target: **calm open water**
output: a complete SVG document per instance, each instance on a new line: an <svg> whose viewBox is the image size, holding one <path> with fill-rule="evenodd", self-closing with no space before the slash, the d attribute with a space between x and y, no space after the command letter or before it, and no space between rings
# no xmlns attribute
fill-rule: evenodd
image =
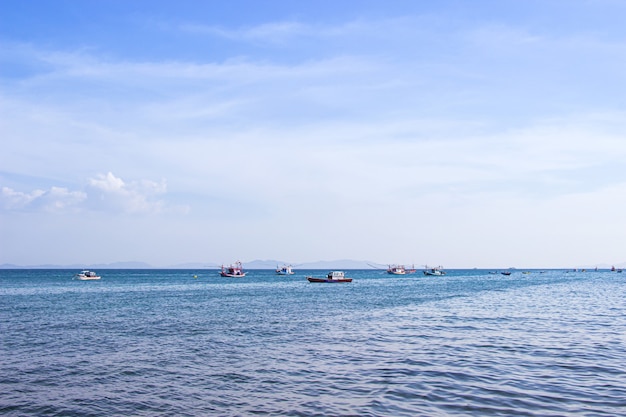
<svg viewBox="0 0 626 417"><path fill-rule="evenodd" d="M222 278L213 270L100 270L101 281L73 281L74 270L0 270L0 414L10 416L268 416L626 416L626 273L538 271L525 275L518 271L507 277L478 270L450 271L446 277L392 276L380 271L349 271L354 281L348 284L310 284L304 279L306 274L324 275L325 271L299 271L292 277L275 276L272 271L252 271L243 279Z"/></svg>

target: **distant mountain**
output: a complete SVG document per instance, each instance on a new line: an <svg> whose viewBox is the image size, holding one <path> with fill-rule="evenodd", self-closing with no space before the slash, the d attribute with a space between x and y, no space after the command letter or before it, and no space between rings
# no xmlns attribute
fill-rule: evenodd
<svg viewBox="0 0 626 417"><path fill-rule="evenodd" d="M23 266L24 265L4 264L0 265L0 269L151 269L155 267L143 262L113 262L115 263L101 264L84 264L58 265L47 264Z"/></svg>
<svg viewBox="0 0 626 417"><path fill-rule="evenodd" d="M89 266L89 268L94 269L150 269L155 267L147 263L143 262L138 262L130 261L128 262L117 262L106 264L94 264Z"/></svg>
<svg viewBox="0 0 626 417"><path fill-rule="evenodd" d="M0 265L0 269L84 269L87 267L83 264L73 265L54 265L50 264L32 265L25 265L5 264Z"/></svg>
<svg viewBox="0 0 626 417"><path fill-rule="evenodd" d="M32 265L0 264L0 269L71 269L75 270L90 269L96 270L101 269L219 269L222 263L206 262L194 262L184 263L167 266L160 266L156 267L144 262L130 261L128 262L100 263L101 264L76 264L54 265L50 264ZM245 269L274 269L278 266L287 265L291 265L296 269L304 270L305 269L336 270L347 269L386 269L388 265L384 265L369 261L362 261L346 259L340 260L323 260L312 262L296 263L274 260L254 260L247 262L243 261L243 265ZM613 265L617 268L626 269L626 262L619 262L621 263L577 266L578 269L582 269L593 270L596 266L601 270L607 270Z"/></svg>
<svg viewBox="0 0 626 417"><path fill-rule="evenodd" d="M295 268L300 269L366 269L387 268L385 266L366 261L344 260L321 261L302 263L295 263L286 261L274 260L258 260L242 261L244 269L274 269L283 265L291 265ZM220 268L221 264L215 263L186 263L167 267L174 269L197 269L201 268L208 269ZM228 262L223 265L228 265L232 262Z"/></svg>
<svg viewBox="0 0 626 417"><path fill-rule="evenodd" d="M387 267L373 262L365 261L349 260L345 259L343 260L323 261L310 262L296 265L300 269L368 269L380 269Z"/></svg>
<svg viewBox="0 0 626 417"><path fill-rule="evenodd" d="M281 265L290 264L287 262L275 260L254 260L247 262L243 262L244 267L247 269L274 269Z"/></svg>
<svg viewBox="0 0 626 417"><path fill-rule="evenodd" d="M211 263L189 262L191 263L184 263L167 266L162 269L202 269L213 268L211 269L219 268L219 265L212 263Z"/></svg>
<svg viewBox="0 0 626 417"><path fill-rule="evenodd" d="M245 269L274 269L279 266L286 265L292 265L294 268L301 269L367 269L386 268L386 266L378 265L372 262L365 261L349 260L346 259L342 260L322 261L298 263L274 260L255 260L248 262L242 262Z"/></svg>
<svg viewBox="0 0 626 417"><path fill-rule="evenodd" d="M78 270L87 269L99 270L100 269L215 269L220 268L221 264L212 262L193 262L157 267L144 262L130 261L126 262L103 263L93 264L60 264L26 265L4 264L0 265L0 269L74 269ZM286 265L291 265L297 269L321 269L325 270L340 269L381 269L386 268L386 266L367 261L361 261L344 259L342 260L334 260L328 261L324 260L312 262L297 263L275 260L254 260L242 263L245 269L274 269L279 266Z"/></svg>

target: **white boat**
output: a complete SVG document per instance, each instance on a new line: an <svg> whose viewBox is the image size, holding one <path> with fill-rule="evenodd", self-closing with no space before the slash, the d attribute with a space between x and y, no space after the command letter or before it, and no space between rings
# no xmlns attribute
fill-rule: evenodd
<svg viewBox="0 0 626 417"><path fill-rule="evenodd" d="M245 277L246 274L243 269L242 264L239 260L233 264L229 266L225 267L226 266L222 265L220 275L223 277L234 277L238 278L241 277Z"/></svg>
<svg viewBox="0 0 626 417"><path fill-rule="evenodd" d="M440 276L445 275L445 271L443 271L442 266L429 268L428 266L425 266L425 270L423 271L424 275L435 276Z"/></svg>
<svg viewBox="0 0 626 417"><path fill-rule="evenodd" d="M275 271L277 275L292 275L296 273L293 270L291 265L285 265L281 267L277 267Z"/></svg>
<svg viewBox="0 0 626 417"><path fill-rule="evenodd" d="M75 275L75 278L79 280L98 280L102 278L95 273L95 272L87 270L84 270L79 273Z"/></svg>

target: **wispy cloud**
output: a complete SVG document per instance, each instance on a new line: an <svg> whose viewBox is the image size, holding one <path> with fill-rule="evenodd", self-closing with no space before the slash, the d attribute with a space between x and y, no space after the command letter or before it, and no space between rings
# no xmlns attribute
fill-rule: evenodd
<svg viewBox="0 0 626 417"><path fill-rule="evenodd" d="M157 214L175 211L181 213L187 212L188 208L181 206L172 206L157 197L166 194L166 186L165 181L157 182L145 180L126 182L110 172L90 179L84 190L78 191L72 191L66 188L53 186L48 190L34 190L30 192L16 191L9 187L2 187L1 200L4 211L16 211L33 212L40 211L58 213L75 213L83 211L98 211L112 213L139 214Z"/></svg>
<svg viewBox="0 0 626 417"><path fill-rule="evenodd" d="M30 192L24 192L16 191L8 187L2 187L2 191L1 196L2 206L5 211L33 211L56 212L74 212L81 203L85 201L87 197L86 193L79 191L71 191L66 188L60 187L52 187L48 190L34 190Z"/></svg>
<svg viewBox="0 0 626 417"><path fill-rule="evenodd" d="M186 32L194 34L215 36L232 40L243 41L260 41L274 43L281 43L298 36L311 35L315 33L313 28L309 25L293 21L280 22L270 23L236 29L190 23L180 25L180 30Z"/></svg>

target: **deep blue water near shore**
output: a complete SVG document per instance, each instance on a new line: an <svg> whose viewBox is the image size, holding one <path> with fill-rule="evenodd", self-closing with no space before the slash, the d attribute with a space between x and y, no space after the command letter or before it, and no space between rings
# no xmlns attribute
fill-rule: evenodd
<svg viewBox="0 0 626 417"><path fill-rule="evenodd" d="M308 284L305 274L323 275L325 271L298 271L295 276L281 277L270 271L250 271L246 278L221 278L212 270L100 270L101 281L73 281L74 270L0 270L0 415L19 416L127 416L281 415L298 416L626 416L626 273L595 272L534 271L526 276L517 270L509 277L480 270L450 271L445 277L426 277L421 274L394 277L381 271L350 271L351 284Z"/></svg>

